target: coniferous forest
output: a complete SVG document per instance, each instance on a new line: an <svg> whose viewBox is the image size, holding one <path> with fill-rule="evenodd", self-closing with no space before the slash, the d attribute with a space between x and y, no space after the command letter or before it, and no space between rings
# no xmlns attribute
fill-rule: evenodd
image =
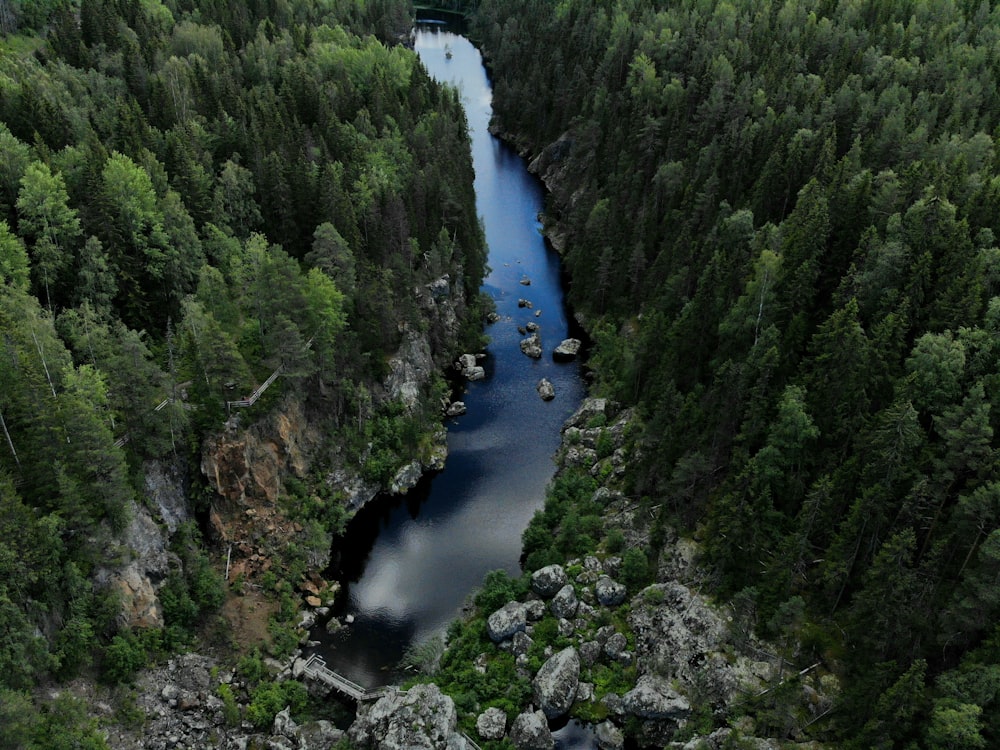
<svg viewBox="0 0 1000 750"><path fill-rule="evenodd" d="M562 239L572 301L594 337L596 392L639 406L646 426L631 489L664 525L677 525L704 543L718 597L749 613L762 635L797 639L804 654L840 666L845 689L821 732L847 747L992 747L1000 743L1000 494L996 432L1000 427L1000 249L1000 173L995 140L1000 130L1000 9L988 2L827 0L722 2L623 0L481 0L472 13L494 75L498 129L514 138L552 177L548 221Z"/></svg>
<svg viewBox="0 0 1000 750"><path fill-rule="evenodd" d="M565 259L571 303L591 337L592 392L636 408L642 425L626 478L628 495L652 521L648 547L631 559L654 560L670 529L695 537L704 549L708 591L760 635L840 678L836 707L810 727L807 736L844 748L983 748L1000 746L1000 315L1000 9L987 0L558 0L471 0L438 4L464 12L492 70L496 129L534 159L550 190L545 222ZM466 340L475 340L485 254L475 213L467 135L458 93L434 84L404 45L413 9L402 0L211 0L7 0L0 9L0 739L12 747L105 746L83 708L68 701L31 714L32 688L84 674L120 683L157 655L181 648L224 598L223 585L195 525L175 535L177 566L162 588L166 628L138 633L120 625L118 602L98 580L139 500L144 461L186 456L194 466L203 441L226 419L226 406L282 368L278 390L298 391L330 421L330 440L355 446L407 430L391 407L379 414L369 395L407 326L424 325L411 289L447 274L457 280L469 308ZM574 516L565 497L554 497L524 535L529 568L561 561ZM786 719L776 703L750 708L779 735ZM315 508L305 522L339 523ZM387 466L370 464L371 477L384 480Z"/></svg>
<svg viewBox="0 0 1000 750"><path fill-rule="evenodd" d="M0 745L7 747L103 747L91 724L69 698L37 715L29 708L32 687L86 673L125 683L147 660L187 645L193 627L213 616L224 596L221 572L210 565L201 533L193 523L173 536L173 568L160 589L165 627L135 631L122 625L114 588L100 584L108 569L127 562L131 552L120 541L141 500L145 461L176 462L191 471L195 510L206 511L197 471L202 442L227 420L226 402L245 398L276 369L282 373L256 410L265 412L293 390L324 420L328 444L363 446L375 427L396 429L398 440L364 467L373 481L381 480L387 453L412 447L427 419L439 421L438 405L405 421L390 403L381 412L368 389L382 378L406 328L426 325L412 289L445 276L468 312L466 337L478 341L481 316L474 314L486 256L475 210L466 123L457 94L431 81L412 52L398 43L410 32L411 10L406 2L141 2L137 0L2 2L0 53L0 530ZM318 500L298 516L330 550L327 531L342 522L342 511ZM458 344L431 330L432 345L441 352Z"/></svg>

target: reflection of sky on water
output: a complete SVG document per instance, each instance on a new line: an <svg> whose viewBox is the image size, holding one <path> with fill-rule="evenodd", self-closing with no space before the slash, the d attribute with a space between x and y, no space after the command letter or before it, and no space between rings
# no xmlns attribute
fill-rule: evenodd
<svg viewBox="0 0 1000 750"><path fill-rule="evenodd" d="M395 681L392 669L410 643L419 642L444 629L490 569L518 570L521 533L544 500L544 490L555 469L551 459L558 445L561 426L584 394L578 364L554 364L550 352L569 333L560 286L558 258L543 244L537 216L543 205L543 191L514 151L488 135L491 93L478 51L463 38L437 28L416 31L416 50L434 78L454 82L465 98L473 145L477 201L489 247L491 272L483 288L493 297L502 320L488 328L487 380L467 384L457 397L466 402L468 414L448 422L449 456L445 470L412 491L405 499L365 510L347 532L344 570L349 595L345 610L356 622L325 641L320 649L332 668L369 687ZM517 326L537 322L546 355L533 361L520 352ZM556 386L556 399L543 403L534 389L543 376ZM532 300L532 309L518 308L518 298ZM453 52L450 60L445 57L445 46Z"/></svg>

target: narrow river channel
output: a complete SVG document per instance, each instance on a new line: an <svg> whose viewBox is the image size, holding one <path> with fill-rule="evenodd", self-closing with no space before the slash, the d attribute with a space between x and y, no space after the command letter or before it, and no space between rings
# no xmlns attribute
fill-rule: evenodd
<svg viewBox="0 0 1000 750"><path fill-rule="evenodd" d="M406 648L442 634L488 571L500 568L517 574L522 532L535 511L543 505L545 488L554 473L553 456L558 446L561 426L585 395L579 363L553 362L552 349L573 333L564 305L558 256L545 244L537 217L543 206L543 188L517 153L488 132L493 91L479 52L466 38L437 22L420 22L415 30L415 50L433 77L458 89L464 102L471 134L477 203L489 248L489 274L482 287L494 298L501 320L490 326L485 380L468 384L460 397L467 404L467 414L449 421L447 466L403 497L375 499L352 520L345 537L339 578L347 591L338 617L354 621L318 647L331 668L370 688L406 679L395 669ZM537 322L545 354L538 361L521 353L519 326ZM535 387L543 376L555 385L555 399L544 403ZM561 748L578 747L572 725L562 732ZM519 299L529 300L532 307L519 307Z"/></svg>

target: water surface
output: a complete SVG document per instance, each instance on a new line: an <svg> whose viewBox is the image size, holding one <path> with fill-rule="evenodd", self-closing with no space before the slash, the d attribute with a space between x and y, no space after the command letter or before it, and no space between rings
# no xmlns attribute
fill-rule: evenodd
<svg viewBox="0 0 1000 750"><path fill-rule="evenodd" d="M483 288L494 298L501 321L488 327L487 380L467 384L461 397L469 412L448 422L449 455L445 469L402 497L372 502L353 520L346 534L341 579L347 590L340 616L352 615L354 622L319 648L331 668L368 687L399 681L395 666L408 646L441 634L488 571L499 568L517 574L522 533L534 512L543 505L545 487L555 471L552 457L558 446L561 426L583 398L583 385L579 364L553 362L551 350L571 333L561 290L559 259L541 237L538 216L543 206L543 190L517 153L487 132L491 113L491 87L478 50L463 37L438 24L420 24L415 31L415 49L432 76L459 89L465 106L471 134L477 203L488 243L490 271ZM532 360L520 352L518 327L532 321L538 323L545 353L541 360ZM543 376L555 384L555 400L543 403L535 389ZM530 300L531 308L518 307L518 299Z"/></svg>

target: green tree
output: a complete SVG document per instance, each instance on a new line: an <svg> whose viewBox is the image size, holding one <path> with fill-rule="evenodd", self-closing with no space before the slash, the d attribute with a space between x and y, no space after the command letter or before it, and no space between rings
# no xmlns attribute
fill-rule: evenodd
<svg viewBox="0 0 1000 750"><path fill-rule="evenodd" d="M53 174L44 162L34 162L28 165L21 180L17 203L21 230L33 237L33 267L40 276L41 285L45 292L47 308L53 310L52 287L60 283L62 276L72 263L76 243L81 233L80 223L75 210L68 206L69 198L64 180L59 173Z"/></svg>

